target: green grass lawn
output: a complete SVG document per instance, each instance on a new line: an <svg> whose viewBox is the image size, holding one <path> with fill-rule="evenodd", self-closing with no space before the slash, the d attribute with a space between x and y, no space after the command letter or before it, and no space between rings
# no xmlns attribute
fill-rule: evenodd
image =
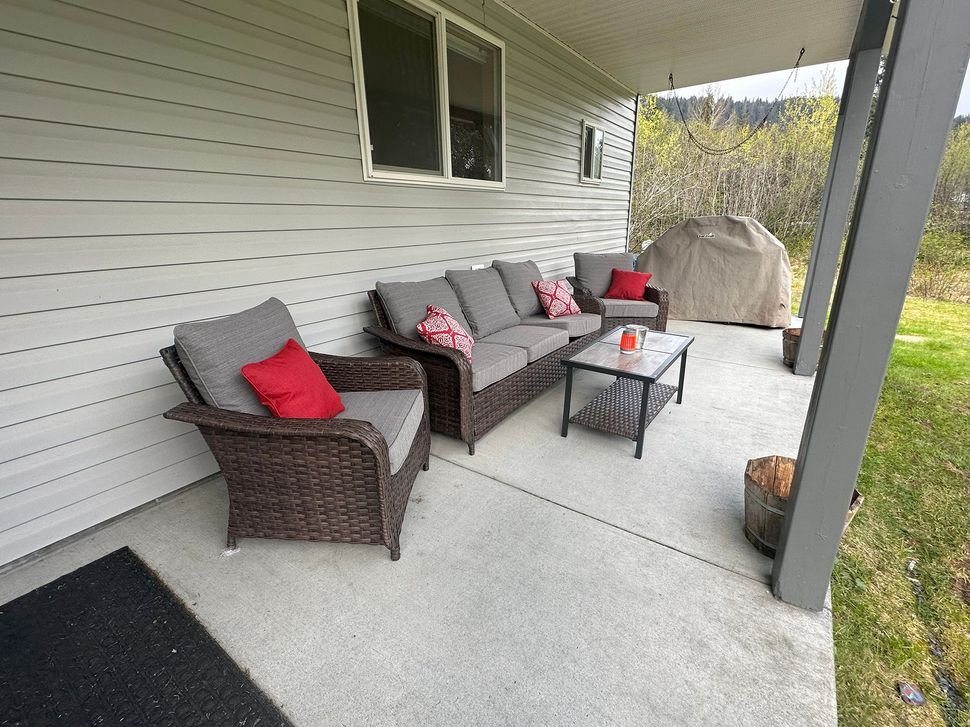
<svg viewBox="0 0 970 727"><path fill-rule="evenodd" d="M944 697L934 678L934 668L943 665L970 702L970 605L960 597L962 588L970 599L970 305L911 298L906 304L858 483L866 501L845 535L832 580L837 692L840 724L848 727L878 725L970 725L970 712L951 713L949 723L944 716ZM906 707L895 693L898 680L913 681L923 689L932 703L924 708ZM910 558L916 561L915 571L925 590L925 602L918 604L905 570ZM941 662L931 655L926 639L933 632L945 652Z"/></svg>

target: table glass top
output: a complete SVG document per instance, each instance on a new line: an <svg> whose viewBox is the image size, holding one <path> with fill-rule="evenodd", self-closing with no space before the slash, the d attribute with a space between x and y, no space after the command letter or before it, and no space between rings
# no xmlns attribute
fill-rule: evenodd
<svg viewBox="0 0 970 727"><path fill-rule="evenodd" d="M567 360L569 364L583 368L609 371L641 378L656 379L683 350L693 342L693 337L652 331L647 333L643 348L631 354L620 353L619 344L622 327L618 327Z"/></svg>

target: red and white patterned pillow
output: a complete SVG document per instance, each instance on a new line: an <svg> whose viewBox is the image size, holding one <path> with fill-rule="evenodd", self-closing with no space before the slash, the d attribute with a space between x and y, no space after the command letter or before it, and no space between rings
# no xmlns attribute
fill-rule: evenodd
<svg viewBox="0 0 970 727"><path fill-rule="evenodd" d="M472 349L475 342L459 323L442 308L434 305L427 305L427 318L416 326L418 332L421 338L428 343L457 350L461 352L470 362L472 358Z"/></svg>
<svg viewBox="0 0 970 727"><path fill-rule="evenodd" d="M534 288L549 319L582 313L580 309L566 287L566 281L562 280L548 281L531 281Z"/></svg>

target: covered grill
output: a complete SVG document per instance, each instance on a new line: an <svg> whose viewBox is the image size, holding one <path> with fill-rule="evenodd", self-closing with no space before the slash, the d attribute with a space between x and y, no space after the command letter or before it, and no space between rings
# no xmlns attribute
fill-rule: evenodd
<svg viewBox="0 0 970 727"><path fill-rule="evenodd" d="M741 216L693 217L669 229L643 251L637 261L637 270L650 273L670 294L669 317L673 319L739 323L776 327L788 327L791 319L791 269L787 251L780 241L755 219Z"/></svg>

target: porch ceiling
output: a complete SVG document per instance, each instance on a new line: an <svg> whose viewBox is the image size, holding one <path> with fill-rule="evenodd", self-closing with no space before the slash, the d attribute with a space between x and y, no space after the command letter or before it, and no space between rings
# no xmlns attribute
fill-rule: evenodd
<svg viewBox="0 0 970 727"><path fill-rule="evenodd" d="M615 0L607 4L597 0L505 0L505 4L559 39L634 91L647 94L667 89L668 74L673 71L678 88L784 69L792 66L801 47L807 48L802 65L844 60L849 54L863 0L712 0Z"/></svg>

